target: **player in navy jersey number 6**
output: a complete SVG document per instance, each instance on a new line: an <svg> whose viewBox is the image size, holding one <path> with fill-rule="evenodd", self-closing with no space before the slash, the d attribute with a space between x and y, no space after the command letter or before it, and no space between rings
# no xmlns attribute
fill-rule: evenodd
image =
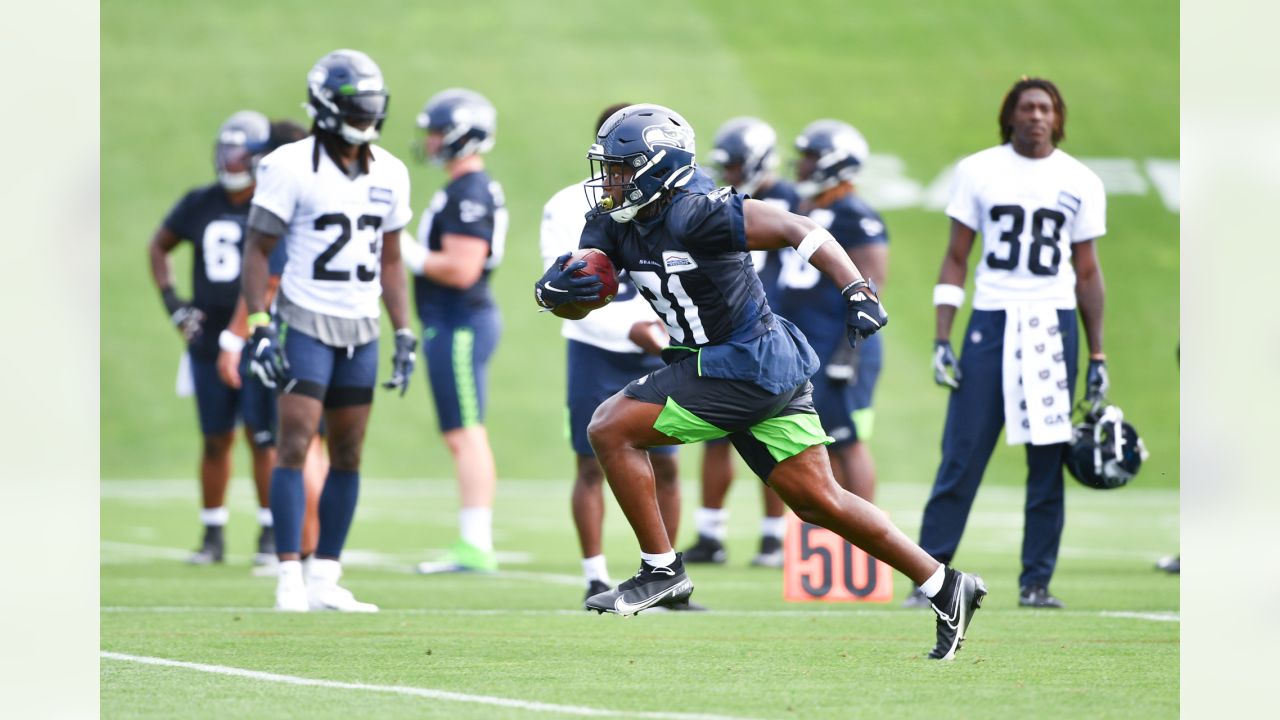
<svg viewBox="0 0 1280 720"><path fill-rule="evenodd" d="M791 246L839 285L846 303L847 338L851 345L881 329L889 319L875 292L832 236L811 220L721 188L706 194L685 188L696 171L694 132L682 116L660 105L636 105L618 111L601 128L587 155L593 171L587 187L594 202L579 245L603 250L619 270L626 270L666 325L673 344L663 352L668 365L630 383L597 409L587 432L613 492L638 538L641 551L640 571L614 589L588 598L587 608L629 616L651 607L686 603L694 587L667 536L656 499L646 448L728 436L751 469L804 520L830 529L924 585L937 610L936 641L929 657L952 659L986 590L978 577L947 568L915 545L874 505L841 488L835 481L824 447L828 442L813 408L810 376L818 369L817 357L795 325L771 312L748 251ZM535 297L542 306L570 316L582 310L569 304L599 289L586 278L571 277L580 264L552 265L535 285Z"/></svg>
<svg viewBox="0 0 1280 720"><path fill-rule="evenodd" d="M414 365L416 341L409 324L405 276L400 257L399 232L410 220L408 171L402 162L371 142L377 139L386 115L388 96L380 69L366 54L342 49L323 56L308 74L308 110L313 118L312 136L278 149L262 160L251 212L242 292L249 312L251 371L279 388L280 433L278 463L272 477L271 498L280 563L275 607L285 611L330 610L373 613L378 606L359 601L340 584L340 558L358 499L361 453L377 375L380 296L396 331L392 378L386 385L404 392ZM304 581L299 557L304 505L302 469L309 442L323 414L327 425L331 465L319 503L320 531L316 550ZM283 238L288 253L276 302L281 328L278 333L265 309L269 253Z"/></svg>
<svg viewBox="0 0 1280 720"><path fill-rule="evenodd" d="M243 418L247 438L251 444L261 530L255 562L261 564L273 560L272 516L269 507L270 471L275 458L274 397L258 382L232 386L220 380L216 366L221 333L227 328L235 308L242 265L245 225L254 191L254 166L270 147L270 122L256 111L240 111L230 117L220 126L214 155L218 182L191 190L171 210L153 236L148 248L152 273L171 321L185 340L203 440L200 467L202 506L200 516L204 531L200 549L189 557L190 564L222 563L225 549L224 528L229 514L224 503L231 472L231 451L237 419ZM193 245L191 300L180 300L175 291L168 256L185 239Z"/></svg>

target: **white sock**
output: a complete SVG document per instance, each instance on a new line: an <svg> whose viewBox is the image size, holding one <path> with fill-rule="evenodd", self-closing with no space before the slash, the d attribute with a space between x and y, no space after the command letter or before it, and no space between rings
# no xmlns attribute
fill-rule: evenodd
<svg viewBox="0 0 1280 720"><path fill-rule="evenodd" d="M342 573L340 561L331 559L312 558L307 569L307 577L310 582L319 584L321 583L336 584L340 578Z"/></svg>
<svg viewBox="0 0 1280 720"><path fill-rule="evenodd" d="M303 570L301 562L297 560L286 560L279 562L277 570L277 577L281 583L296 579L297 582L301 583L303 579Z"/></svg>
<svg viewBox="0 0 1280 720"><path fill-rule="evenodd" d="M726 535L726 528L729 511L724 508L716 509L700 507L695 511L695 523L698 533L723 541Z"/></svg>
<svg viewBox="0 0 1280 720"><path fill-rule="evenodd" d="M613 585L608 573L605 556L602 554L587 558L582 559L582 566L585 578L589 584L592 581L598 581Z"/></svg>
<svg viewBox="0 0 1280 720"><path fill-rule="evenodd" d="M945 578L945 565L940 563L937 569L925 582L920 585L920 589L926 597L931 599L942 589Z"/></svg>
<svg viewBox="0 0 1280 720"><path fill-rule="evenodd" d="M762 536L772 537L780 539L783 537L785 525L784 516L775 517L765 516L761 520L760 531Z"/></svg>
<svg viewBox="0 0 1280 720"><path fill-rule="evenodd" d="M676 558L675 550L664 553L652 554L641 552L642 561L653 567L667 567L674 563Z"/></svg>
<svg viewBox="0 0 1280 720"><path fill-rule="evenodd" d="M461 538L466 542L484 551L489 552L493 551L492 526L492 509L485 507L464 507L459 510L459 523Z"/></svg>
<svg viewBox="0 0 1280 720"><path fill-rule="evenodd" d="M201 523L206 526L224 526L227 524L229 513L226 507L217 507L215 508L202 508L199 515Z"/></svg>
<svg viewBox="0 0 1280 720"><path fill-rule="evenodd" d="M264 528L273 527L273 516L270 507L259 507L257 515L259 525Z"/></svg>

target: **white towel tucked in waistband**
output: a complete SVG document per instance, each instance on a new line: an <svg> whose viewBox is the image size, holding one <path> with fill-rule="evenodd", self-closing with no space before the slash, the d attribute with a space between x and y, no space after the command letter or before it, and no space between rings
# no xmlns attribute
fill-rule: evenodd
<svg viewBox="0 0 1280 720"><path fill-rule="evenodd" d="M1006 438L1009 445L1025 444L1044 445L1069 442L1072 438L1070 399L1061 331L1056 308L1049 304L1023 303L1007 308L1003 350L1003 386Z"/></svg>

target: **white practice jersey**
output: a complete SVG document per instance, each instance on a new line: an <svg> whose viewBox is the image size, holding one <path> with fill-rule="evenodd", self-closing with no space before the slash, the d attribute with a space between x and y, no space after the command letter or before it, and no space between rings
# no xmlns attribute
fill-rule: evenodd
<svg viewBox="0 0 1280 720"><path fill-rule="evenodd" d="M974 309L998 311L1023 302L1051 303L1056 309L1073 309L1076 305L1074 271L1072 261L1072 244L1101 237L1106 231L1106 198L1102 182L1095 173L1061 149L1042 159L1030 159L1015 152L1010 143L977 152L958 163L947 215L981 234L981 254L975 273Z"/></svg>
<svg viewBox="0 0 1280 720"><path fill-rule="evenodd" d="M625 277L620 279L617 295L612 302L582 319L563 323L562 336L609 351L625 353L641 353L643 349L628 339L630 329L634 323L659 319L648 303ZM542 217L540 244L544 270L561 255L578 249L586 214L591 208L581 184L574 184L559 191L545 204Z"/></svg>
<svg viewBox="0 0 1280 720"><path fill-rule="evenodd" d="M350 179L321 148L318 171L313 171L314 137L310 137L281 147L263 158L257 168L253 203L286 222L287 260L281 282L282 291L291 302L312 312L344 318L375 318L379 316L381 250L383 233L403 229L413 215L409 205L409 178L405 164L385 150L373 145L369 173Z"/></svg>

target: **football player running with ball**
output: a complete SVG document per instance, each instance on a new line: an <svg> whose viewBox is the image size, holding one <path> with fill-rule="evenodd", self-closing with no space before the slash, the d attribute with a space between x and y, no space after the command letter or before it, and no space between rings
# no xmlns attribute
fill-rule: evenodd
<svg viewBox="0 0 1280 720"><path fill-rule="evenodd" d="M408 171L402 162L375 144L386 115L388 96L379 67L363 52L339 49L322 57L308 74L308 110L314 120L312 136L281 147L262 160L250 217L243 286L252 334L249 345L252 372L279 388L279 452L270 490L280 564L275 608L288 611L331 610L374 613L378 606L358 601L340 584L340 557L357 503L361 453L377 375L380 296L396 330L392 379L384 385L405 392L415 361L416 338L409 326L406 280L400 257L399 232L410 220ZM315 554L304 580L299 552L304 506L302 470L308 444L323 415L327 424L331 466L319 503L320 533ZM276 300L281 327L278 332L265 309L269 254L280 240L286 241L287 259Z"/></svg>
<svg viewBox="0 0 1280 720"><path fill-rule="evenodd" d="M937 611L936 642L928 657L952 659L986 590L980 578L945 567L914 544L877 507L840 487L834 479L824 446L830 442L814 412L810 380L819 360L795 325L770 311L748 251L791 246L839 285L847 307L847 338L852 346L881 329L889 319L876 293L831 234L811 220L736 194L729 187L706 193L686 189L696 170L693 130L679 113L658 105L636 105L618 111L602 127L588 153L593 175L587 186L595 205L583 230L580 247L604 250L618 269L626 271L666 325L673 344L663 352L669 365L634 381L598 408L588 429L590 442L642 549L639 572L614 589L588 598L587 608L628 616L652 607L686 603L694 588L669 540L657 504L647 448L728 436L746 463L804 520L834 531L922 585ZM535 298L558 314L575 315L599 287L592 276L577 278L554 263L535 285Z"/></svg>

